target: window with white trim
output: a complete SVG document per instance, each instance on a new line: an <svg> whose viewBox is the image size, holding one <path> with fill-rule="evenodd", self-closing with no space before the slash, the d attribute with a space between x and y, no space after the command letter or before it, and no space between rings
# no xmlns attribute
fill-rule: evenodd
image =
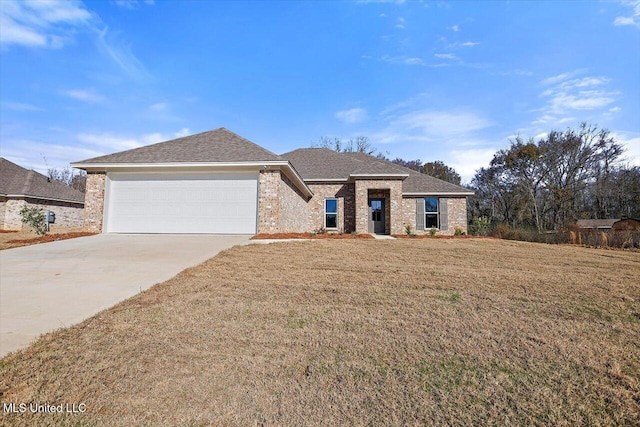
<svg viewBox="0 0 640 427"><path fill-rule="evenodd" d="M439 210L438 212L439 201L437 197L425 197L425 229L439 228Z"/></svg>
<svg viewBox="0 0 640 427"><path fill-rule="evenodd" d="M328 198L330 199L325 199L325 229L334 229L338 228L338 199L332 198Z"/></svg>

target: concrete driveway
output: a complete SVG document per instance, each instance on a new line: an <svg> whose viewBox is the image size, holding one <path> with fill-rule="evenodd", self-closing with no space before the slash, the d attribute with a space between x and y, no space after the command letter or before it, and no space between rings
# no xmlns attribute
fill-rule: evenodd
<svg viewBox="0 0 640 427"><path fill-rule="evenodd" d="M247 242L250 236L194 235L124 235L102 234L93 236L16 248L0 251L0 356L24 347L41 334L77 323L160 282L167 280L186 268L196 265L214 256L223 249Z"/></svg>

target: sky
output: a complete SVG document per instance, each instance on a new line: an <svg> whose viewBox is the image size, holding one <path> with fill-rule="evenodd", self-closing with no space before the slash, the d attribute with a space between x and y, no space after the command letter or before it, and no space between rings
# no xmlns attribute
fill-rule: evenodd
<svg viewBox="0 0 640 427"><path fill-rule="evenodd" d="M439 160L456 169L466 183L516 136L541 138L550 131L576 127L584 121L609 130L627 149L624 160L627 165L640 165L640 0L580 1L208 1L119 0L109 1L0 1L0 155L24 167L44 172L50 167L63 168L71 162L224 127L278 154L315 144L322 136L349 139L364 135L386 157L427 162Z"/></svg>

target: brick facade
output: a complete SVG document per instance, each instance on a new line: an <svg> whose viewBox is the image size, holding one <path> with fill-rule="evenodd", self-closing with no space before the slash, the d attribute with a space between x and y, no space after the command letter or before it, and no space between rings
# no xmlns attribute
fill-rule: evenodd
<svg viewBox="0 0 640 427"><path fill-rule="evenodd" d="M338 201L338 229L327 231L348 232L369 233L369 207L368 202L370 198L380 198L385 200L385 234L404 234L407 223L418 235L427 231L416 231L416 198L402 197L402 180L357 180L345 183L311 183L307 185L314 194L310 199L304 195L280 169L269 169L260 171L258 179L257 233L313 232L325 228L325 199L335 197ZM103 223L106 173L88 173L86 190L84 216L84 231L102 232ZM438 234L453 234L456 226L467 232L466 207L466 197L447 199L449 229Z"/></svg>
<svg viewBox="0 0 640 427"><path fill-rule="evenodd" d="M0 229L20 231L29 229L29 226L23 224L19 212L24 206L41 208L45 211L51 211L55 213L56 219L54 224L50 224L50 231L61 230L76 229L82 227L83 219L83 205L79 203L64 202L30 198L10 198L2 197L0 200Z"/></svg>
<svg viewBox="0 0 640 427"><path fill-rule="evenodd" d="M385 196L385 232L389 234L398 234L402 233L402 180L355 180L355 200L356 232L361 233L369 233L369 209L368 200L371 194L381 194ZM378 193L369 190L389 190Z"/></svg>
<svg viewBox="0 0 640 427"><path fill-rule="evenodd" d="M342 183L338 184L332 183L318 183L308 185L314 194L308 205L309 213L309 221L305 231L315 231L325 227L325 200L328 198L336 198L338 202L338 232L350 233L355 231L355 187L353 183Z"/></svg>
<svg viewBox="0 0 640 427"><path fill-rule="evenodd" d="M258 233L274 233L299 232L308 228L308 198L300 192L286 175L279 170L262 170L259 175L258 184L258 208L257 229Z"/></svg>
<svg viewBox="0 0 640 427"><path fill-rule="evenodd" d="M106 173L102 172L88 172L87 177L85 198L84 221L83 230L91 232L102 232L105 197Z"/></svg>
<svg viewBox="0 0 640 427"><path fill-rule="evenodd" d="M448 218L448 230L439 230L437 234L442 235L453 235L455 232L455 227L461 228L463 232L467 233L467 220L466 197L447 198ZM409 224L414 234L422 234L429 233L431 230L416 230L416 200L421 198L410 197L402 199L402 211L403 217L402 234L405 234L405 226Z"/></svg>

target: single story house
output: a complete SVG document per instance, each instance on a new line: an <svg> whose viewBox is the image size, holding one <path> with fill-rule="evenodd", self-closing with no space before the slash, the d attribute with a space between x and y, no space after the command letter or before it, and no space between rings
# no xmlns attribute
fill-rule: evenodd
<svg viewBox="0 0 640 427"><path fill-rule="evenodd" d="M60 228L79 228L83 226L84 193L55 180L50 179L34 170L28 170L3 158L0 158L0 229L18 231L29 227L22 223L19 213L23 207L37 207L47 211L52 211L55 215L55 223L50 224L51 229Z"/></svg>
<svg viewBox="0 0 640 427"><path fill-rule="evenodd" d="M584 219L582 220L577 220L576 225L579 229L586 230L592 230L607 231L612 228L613 224L619 221L619 219Z"/></svg>
<svg viewBox="0 0 640 427"><path fill-rule="evenodd" d="M128 233L264 233L328 231L350 233L403 234L407 225L418 234L436 228L442 234L453 234L456 227L467 231L466 197L473 194L467 189L362 153L340 153L321 148L308 148L277 155L224 128L77 162L71 165L87 171L84 229L97 232Z"/></svg>

